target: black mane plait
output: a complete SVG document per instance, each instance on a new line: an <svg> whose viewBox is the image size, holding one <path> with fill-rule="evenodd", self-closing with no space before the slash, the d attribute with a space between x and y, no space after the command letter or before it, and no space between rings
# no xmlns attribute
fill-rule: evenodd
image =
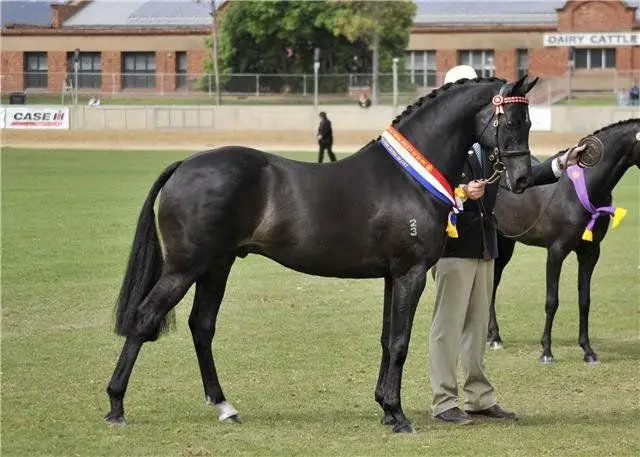
<svg viewBox="0 0 640 457"><path fill-rule="evenodd" d="M616 127L621 126L635 122L640 122L640 118L630 118L628 119L619 121L615 123L610 124L599 129L593 132L592 135L595 135Z"/></svg>
<svg viewBox="0 0 640 457"><path fill-rule="evenodd" d="M393 120L391 125L394 126L398 124L402 120L410 116L415 110L417 108L421 107L424 103L436 98L440 94L453 86L466 84L470 82L494 82L499 81L506 85L507 81L503 79L494 77L490 77L488 78L483 78L465 79L454 82L445 84L439 88L433 90L428 94L421 97L412 104L407 106L404 111Z"/></svg>

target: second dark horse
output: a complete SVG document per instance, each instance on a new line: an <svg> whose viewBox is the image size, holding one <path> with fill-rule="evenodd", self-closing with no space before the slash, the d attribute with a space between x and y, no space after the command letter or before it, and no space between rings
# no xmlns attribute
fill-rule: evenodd
<svg viewBox="0 0 640 457"><path fill-rule="evenodd" d="M375 398L384 411L383 423L392 425L395 432L414 431L401 406L401 381L415 310L425 285L425 273L441 256L450 207L422 188L375 140L347 159L327 165L301 163L237 145L199 153L167 167L153 185L141 211L131 253L117 305L116 331L127 338L107 390L112 408L105 418L106 422L124 423L123 401L129 378L143 342L156 340L178 302L195 282L197 289L189 321L207 400L218 408L218 420L238 420L238 413L224 397L212 356L212 339L228 276L235 259L256 252L292 269L312 275L346 278L384 278L384 306L381 343L382 358ZM456 186L470 146L477 141L494 150L493 159L497 168L505 167L512 190L523 191L532 175L528 142L530 123L524 97L537 80L527 83L524 78L511 84L495 78L450 83L415 102L393 121L394 128L431 162L452 186ZM157 220L165 251L164 259L155 222L154 201L162 188ZM497 106L495 96L512 97L513 103ZM331 194L316 191L330 186Z"/></svg>

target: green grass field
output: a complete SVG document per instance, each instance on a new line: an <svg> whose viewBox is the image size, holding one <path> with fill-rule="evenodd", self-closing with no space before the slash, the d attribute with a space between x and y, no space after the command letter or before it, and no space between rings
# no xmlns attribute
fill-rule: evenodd
<svg viewBox="0 0 640 457"><path fill-rule="evenodd" d="M301 275L255 255L235 263L220 316L214 347L221 381L229 400L239 409L244 424L218 424L215 409L205 406L198 368L186 322L191 292L178 307L178 330L144 347L134 371L125 404L127 427L106 426L101 418L109 410L105 388L124 341L112 333L112 307L119 288L139 210L151 184L167 163L183 156L183 152L33 150L4 149L2 157L2 457L71 456L506 456L640 456L640 371L638 257L640 171L630 170L615 191L615 202L629 210L629 216L605 240L592 291L591 337L602 363L592 368L584 363L577 339L576 257L567 259L561 285L561 302L553 333L555 365L543 366L537 361L544 316L544 250L519 246L504 279L498 305L505 350L488 352L486 366L502 404L522 416L518 424L483 422L462 428L436 423L430 418L430 390L427 372L427 334L433 303L433 284L430 279L417 312L403 383L403 406L418 432L410 436L396 436L379 423L381 412L372 397L378 371L382 291L382 280L341 280ZM311 161L314 155L299 153L295 157Z"/></svg>

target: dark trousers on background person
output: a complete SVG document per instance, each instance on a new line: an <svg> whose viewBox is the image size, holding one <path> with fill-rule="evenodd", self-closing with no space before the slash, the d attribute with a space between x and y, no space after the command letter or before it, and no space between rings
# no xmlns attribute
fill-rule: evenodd
<svg viewBox="0 0 640 457"><path fill-rule="evenodd" d="M329 158L332 162L336 162L336 158L332 150L332 143L326 143L320 142L319 144L319 148L318 163L322 163L323 161L324 153L325 149Z"/></svg>

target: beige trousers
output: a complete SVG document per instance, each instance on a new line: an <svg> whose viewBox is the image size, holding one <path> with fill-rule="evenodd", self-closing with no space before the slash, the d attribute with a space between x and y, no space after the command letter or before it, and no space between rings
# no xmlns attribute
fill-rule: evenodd
<svg viewBox="0 0 640 457"><path fill-rule="evenodd" d="M436 284L436 297L429 339L429 358L430 377L433 395L432 412L434 416L459 405L458 388L456 373L459 357L463 368L464 409L468 411L482 410L495 404L494 391L484 372L483 363L488 330L489 308L493 284L494 260L454 258L442 258L435 264L433 272Z"/></svg>

